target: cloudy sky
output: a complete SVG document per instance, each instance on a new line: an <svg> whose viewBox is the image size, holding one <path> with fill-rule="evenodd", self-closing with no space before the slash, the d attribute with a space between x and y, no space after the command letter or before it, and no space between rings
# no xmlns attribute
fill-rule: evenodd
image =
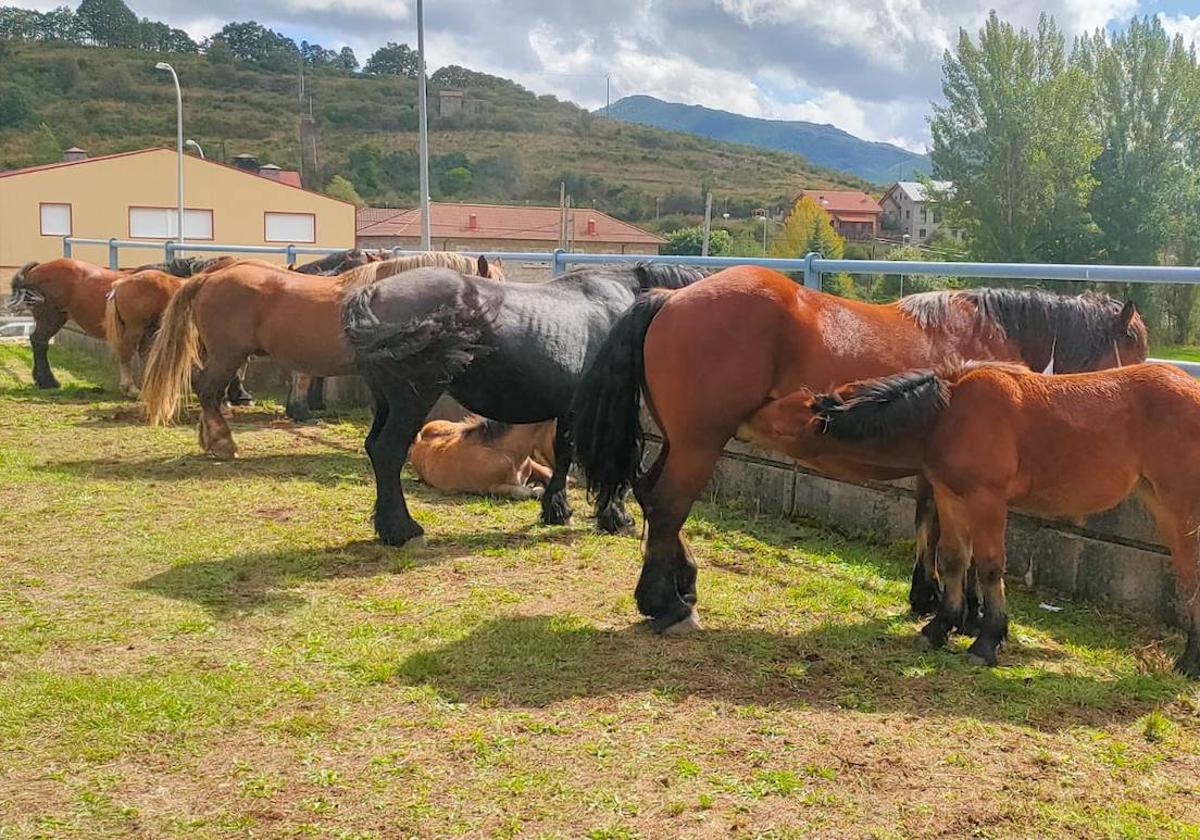
<svg viewBox="0 0 1200 840"><path fill-rule="evenodd" d="M1068 35L1100 27L1117 27L1134 14L1159 14L1168 30L1200 42L1200 8L1195 0L425 0L425 22L429 67L453 63L515 79L537 93L552 93L592 108L604 104L606 74L611 74L613 100L636 92L758 116L832 123L859 136L923 151L928 135L925 121L930 101L939 97L941 55L962 28L976 32L992 6L1009 21L1032 27L1041 11L1053 14ZM211 34L227 21L254 19L299 41L305 39L329 46L351 45L361 61L386 40L415 43L415 4L408 0L126 0L139 15L168 22L200 38ZM45 9L62 4L63 0L15 0L14 4Z"/></svg>

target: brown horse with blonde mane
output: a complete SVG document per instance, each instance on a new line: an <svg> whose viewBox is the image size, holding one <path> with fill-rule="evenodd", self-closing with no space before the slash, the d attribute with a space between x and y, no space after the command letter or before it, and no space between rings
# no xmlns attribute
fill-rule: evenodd
<svg viewBox="0 0 1200 840"><path fill-rule="evenodd" d="M938 611L921 632L929 645L939 648L965 620L961 581L973 562L983 591L983 620L968 655L977 664L996 665L997 650L1007 637L1008 619L1004 582L1007 511L1009 505L1031 513L1077 520L1113 507L1136 491L1153 515L1172 556L1179 600L1187 610L1189 640L1175 667L1193 678L1200 673L1200 382L1169 365L1143 364L1102 372L1046 377L1015 365L968 364L944 371L913 371L878 379L855 382L816 397L805 388L770 403L750 418L743 428L748 438L807 462L829 458L848 459L889 469L920 470L931 485L941 528L936 560L945 585Z"/></svg>
<svg viewBox="0 0 1200 840"><path fill-rule="evenodd" d="M503 280L500 264L490 264L486 258L471 259L452 252L433 252L370 263L334 277L308 276L255 260L240 260L191 280L174 296L163 315L162 325L149 353L142 394L151 424L166 424L176 417L182 396L193 386L202 408L199 430L201 448L222 460L236 457L236 447L229 427L220 410L221 384L251 356L268 356L283 367L316 378L354 373L354 357L342 331L341 308L345 294L420 265L436 265ZM304 399L304 387L293 387L291 400Z"/></svg>
<svg viewBox="0 0 1200 840"><path fill-rule="evenodd" d="M767 268L743 266L726 269L681 290L645 295L615 326L577 394L574 433L579 462L601 507L632 486L647 522L643 569L634 595L638 606L659 631L696 627L696 566L680 535L681 527L710 480L723 447L743 423L772 399L804 387L819 391L847 381L937 365L952 357L1005 360L1064 372L1100 369L1146 359L1147 332L1134 307L1103 295L1061 296L1033 290L982 289L918 294L884 306L814 292ZM926 612L940 597L932 569L938 522L927 486L917 492L918 552L910 601L917 612ZM831 455L810 466L834 477L888 480L913 473ZM639 409L643 393L649 412L664 437L660 452L646 471L641 471L643 443Z"/></svg>

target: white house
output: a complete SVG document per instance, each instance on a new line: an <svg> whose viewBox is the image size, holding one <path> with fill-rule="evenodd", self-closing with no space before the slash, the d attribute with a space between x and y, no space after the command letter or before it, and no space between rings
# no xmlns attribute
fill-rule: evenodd
<svg viewBox="0 0 1200 840"><path fill-rule="evenodd" d="M889 188L879 203L883 210L882 227L885 235L908 236L908 241L915 243L926 243L943 222L941 210L931 205L924 185L914 181L898 181ZM932 181L934 192L943 193L952 191L954 185L947 181Z"/></svg>

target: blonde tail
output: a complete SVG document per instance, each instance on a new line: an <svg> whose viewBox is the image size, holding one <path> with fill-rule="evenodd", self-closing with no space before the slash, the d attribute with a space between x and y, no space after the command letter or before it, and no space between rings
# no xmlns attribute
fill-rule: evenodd
<svg viewBox="0 0 1200 840"><path fill-rule="evenodd" d="M190 391L192 371L200 362L200 340L192 315L194 300L204 285L207 276L199 276L185 283L173 297L163 314L160 327L149 352L140 399L146 404L148 422L154 425L167 425L175 419L182 395Z"/></svg>
<svg viewBox="0 0 1200 840"><path fill-rule="evenodd" d="M115 284L106 299L103 326L106 341L115 355L119 359L124 330L124 324L119 315L116 304L117 284Z"/></svg>

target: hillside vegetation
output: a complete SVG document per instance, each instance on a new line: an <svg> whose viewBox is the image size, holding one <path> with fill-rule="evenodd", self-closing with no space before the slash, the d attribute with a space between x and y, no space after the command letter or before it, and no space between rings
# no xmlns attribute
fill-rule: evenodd
<svg viewBox="0 0 1200 840"><path fill-rule="evenodd" d="M669 102L645 95L624 97L611 105L610 113L615 119L677 131L682 131L714 139L801 154L815 164L846 172L877 183L888 183L903 177L912 178L918 173L929 174L931 170L929 158L888 143L866 141L832 125L809 122L763 119L700 106Z"/></svg>
<svg viewBox="0 0 1200 840"><path fill-rule="evenodd" d="M782 201L804 187L867 187L855 177L811 166L804 158L599 118L573 104L535 94L510 81L453 67L440 70L431 76L431 149L434 198L450 200L557 202L560 181L565 181L576 205L590 204L630 220L652 219L657 213L698 212L706 188L717 190L723 210L740 217L757 207ZM409 77L357 74L330 65L306 70L305 84L319 137L316 153L301 154L300 123L310 104L299 100L299 74L233 58L224 50L170 56L184 87L185 133L202 145L209 157L226 160L242 152L304 173L306 184L322 189L336 173L345 176L368 204L410 204L416 200L416 82ZM47 42L0 41L0 169L58 160L64 147L77 144L95 155L175 142L174 100L168 75L153 70L162 53ZM465 89L467 98L482 101L482 115L440 117L437 112L437 89L443 86Z"/></svg>

